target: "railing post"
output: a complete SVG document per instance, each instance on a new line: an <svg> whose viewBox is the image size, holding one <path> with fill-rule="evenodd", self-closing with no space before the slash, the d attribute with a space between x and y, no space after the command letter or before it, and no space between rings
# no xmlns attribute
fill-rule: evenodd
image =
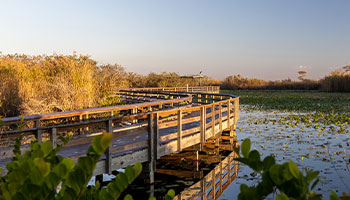
<svg viewBox="0 0 350 200"><path fill-rule="evenodd" d="M55 128L51 128L50 131L50 140L54 149L55 148L57 147L57 129Z"/></svg>
<svg viewBox="0 0 350 200"><path fill-rule="evenodd" d="M219 179L220 183L220 190L219 191L221 195L222 192L222 174L223 176L222 169L222 164L224 163L220 162L220 181Z"/></svg>
<svg viewBox="0 0 350 200"><path fill-rule="evenodd" d="M212 136L213 138L216 134L215 133L215 105L213 105L211 109L212 109Z"/></svg>
<svg viewBox="0 0 350 200"><path fill-rule="evenodd" d="M157 153L158 147L158 141L159 143L158 136L159 136L158 131L158 113L152 113L148 115L148 157L149 163L148 161L149 178L148 182L149 184L153 184L154 182L154 174L156 167L156 162L158 151Z"/></svg>
<svg viewBox="0 0 350 200"><path fill-rule="evenodd" d="M212 187L213 195L213 199L215 199L216 195L216 190L215 183L216 185L215 174L215 170L216 172L215 167L212 171Z"/></svg>
<svg viewBox="0 0 350 200"><path fill-rule="evenodd" d="M220 133L221 135L223 130L221 129L223 129L222 126L222 104L220 101L219 106L219 125Z"/></svg>
<svg viewBox="0 0 350 200"><path fill-rule="evenodd" d="M202 152L203 148L203 145L206 139L206 110L205 106L201 106L200 109L200 149Z"/></svg>
<svg viewBox="0 0 350 200"><path fill-rule="evenodd" d="M38 130L38 129L35 131L35 137L39 143L42 143L42 130ZM41 122L38 118L38 120L35 120L34 123L34 127L37 128L39 128L41 126Z"/></svg>
<svg viewBox="0 0 350 200"><path fill-rule="evenodd" d="M109 174L112 172L112 156L111 152L112 144L106 149L105 156L106 156L105 165L105 172ZM106 132L109 133L113 133L113 130L112 121L110 118L107 122L106 120Z"/></svg>
<svg viewBox="0 0 350 200"><path fill-rule="evenodd" d="M189 85L187 83L186 88L186 92L189 92Z"/></svg>
<svg viewBox="0 0 350 200"><path fill-rule="evenodd" d="M177 129L178 133L177 138L177 146L178 152L181 152L182 150L182 111L183 110L179 109L177 115L178 113L178 125Z"/></svg>
<svg viewBox="0 0 350 200"><path fill-rule="evenodd" d="M206 200L207 199L206 190L206 178L205 177L201 180L200 184L201 192L201 198L202 200Z"/></svg>
<svg viewBox="0 0 350 200"><path fill-rule="evenodd" d="M235 116L235 122L234 127L235 125L234 129L236 129L236 124L239 118L239 98L237 97L234 102L234 106Z"/></svg>
<svg viewBox="0 0 350 200"><path fill-rule="evenodd" d="M80 135L87 134L88 130L88 127L84 127L86 128L79 128L78 131L79 136ZM88 119L88 115L86 114L84 115L79 115L79 122L83 122L83 121Z"/></svg>
<svg viewBox="0 0 350 200"><path fill-rule="evenodd" d="M230 117L231 119L230 112L231 107L230 104L230 98L227 102L227 128L230 129Z"/></svg>
<svg viewBox="0 0 350 200"><path fill-rule="evenodd" d="M137 108L133 108L132 111L132 115L137 114ZM132 119L132 123L138 123L137 119L133 120Z"/></svg>

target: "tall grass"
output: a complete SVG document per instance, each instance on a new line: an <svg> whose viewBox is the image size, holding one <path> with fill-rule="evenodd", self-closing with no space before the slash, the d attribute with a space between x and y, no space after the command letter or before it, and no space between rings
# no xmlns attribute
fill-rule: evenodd
<svg viewBox="0 0 350 200"><path fill-rule="evenodd" d="M327 92L350 92L350 74L333 74L326 76L322 81L322 89Z"/></svg>
<svg viewBox="0 0 350 200"><path fill-rule="evenodd" d="M17 54L13 55L0 56L0 115L5 116L27 115L31 114L44 113L73 110L103 105L104 98L108 97L109 92L125 83L116 80L122 76L124 69L119 66L97 66L96 62L87 56L70 55L70 56L57 55L45 56L47 55L35 56L20 55Z"/></svg>
<svg viewBox="0 0 350 200"><path fill-rule="evenodd" d="M229 76L225 78L221 85L222 89L228 89L233 90L237 89L260 90L316 90L320 89L321 85L319 81L306 80L298 81L285 80L281 81L277 80L278 81L267 81L259 79L253 78L251 79L243 77L239 75L234 75L236 76Z"/></svg>

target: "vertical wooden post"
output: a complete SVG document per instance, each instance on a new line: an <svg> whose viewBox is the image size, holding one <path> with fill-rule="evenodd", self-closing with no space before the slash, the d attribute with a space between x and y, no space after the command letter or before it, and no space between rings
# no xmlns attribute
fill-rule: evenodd
<svg viewBox="0 0 350 200"><path fill-rule="evenodd" d="M179 109L177 115L178 115L178 119L177 134L177 146L178 152L181 152L182 150L182 111L183 110Z"/></svg>
<svg viewBox="0 0 350 200"><path fill-rule="evenodd" d="M206 190L206 178L205 177L201 180L200 184L201 192L201 198L202 200L206 200L207 199Z"/></svg>
<svg viewBox="0 0 350 200"><path fill-rule="evenodd" d="M230 104L230 98L227 102L227 128L228 128L232 127L230 125L230 117L231 119L230 112L231 107Z"/></svg>
<svg viewBox="0 0 350 200"><path fill-rule="evenodd" d="M80 135L84 134L84 129L83 128L79 128L78 131L79 136ZM83 115L79 115L79 122L82 122L83 120Z"/></svg>
<svg viewBox="0 0 350 200"><path fill-rule="evenodd" d="M222 192L222 182L223 172L222 174L223 170L222 172L222 166L223 162L220 162L220 181L219 179L220 183L220 190L219 191L221 195Z"/></svg>
<svg viewBox="0 0 350 200"><path fill-rule="evenodd" d="M132 115L137 114L137 108L133 108L132 111ZM131 121L133 122L131 123L138 123L138 120L136 119Z"/></svg>
<svg viewBox="0 0 350 200"><path fill-rule="evenodd" d="M112 156L111 152L112 144L106 149L105 156L106 156L105 165L105 172L109 174L111 174L112 170ZM106 132L111 133L113 133L112 119L111 121L111 119L106 122Z"/></svg>
<svg viewBox="0 0 350 200"><path fill-rule="evenodd" d="M189 92L189 86L190 85L186 84L186 92Z"/></svg>
<svg viewBox="0 0 350 200"><path fill-rule="evenodd" d="M57 132L56 128L51 128L50 131L50 140L54 148L58 147L57 146Z"/></svg>
<svg viewBox="0 0 350 200"><path fill-rule="evenodd" d="M205 106L201 106L200 109L200 148L201 152L203 149L203 145L205 141L206 137L205 139L206 131L206 110Z"/></svg>
<svg viewBox="0 0 350 200"><path fill-rule="evenodd" d="M158 151L159 142L158 138L159 136L158 131L159 133L158 126L158 113L152 113L148 115L148 157L149 163L148 161L149 175L149 181L148 179L149 184L154 184L154 174L156 167L156 162Z"/></svg>
<svg viewBox="0 0 350 200"><path fill-rule="evenodd" d="M84 129L83 135L84 134L88 134L89 130L89 128L87 125ZM89 119L89 115L87 114L86 113L83 117L83 120L88 120Z"/></svg>
<svg viewBox="0 0 350 200"><path fill-rule="evenodd" d="M239 118L239 98L237 97L234 102L235 117L235 126Z"/></svg>
<svg viewBox="0 0 350 200"><path fill-rule="evenodd" d="M212 184L213 198L214 200L216 196L216 190L215 183L216 185L215 174L215 170L216 172L215 167L213 171L212 169L212 181L213 179Z"/></svg>
<svg viewBox="0 0 350 200"><path fill-rule="evenodd" d="M38 129L35 131L35 136L38 142L41 143L42 143L42 130L38 130ZM41 123L39 119L37 120L35 120L34 123L34 127L37 128L39 128L41 125Z"/></svg>
<svg viewBox="0 0 350 200"><path fill-rule="evenodd" d="M212 136L213 138L216 134L215 133L215 105L213 105L211 109L212 109Z"/></svg>
<svg viewBox="0 0 350 200"><path fill-rule="evenodd" d="M223 128L222 127L222 104L220 101L219 106L219 123L220 131L220 135L222 135Z"/></svg>

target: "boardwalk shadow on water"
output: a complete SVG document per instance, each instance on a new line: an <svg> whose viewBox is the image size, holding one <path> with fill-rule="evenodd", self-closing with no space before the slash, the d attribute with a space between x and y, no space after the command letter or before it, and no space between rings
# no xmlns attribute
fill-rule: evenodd
<svg viewBox="0 0 350 200"><path fill-rule="evenodd" d="M238 174L239 163L233 159L237 157L237 155L233 150L238 145L235 134L230 137L228 132L223 132L222 136L218 139L209 139L203 146L201 151L201 145L195 145L185 149L181 152L164 156L157 160L157 168L155 172L155 179L154 184L147 184L146 181L148 175L147 170L131 185L129 187L126 193L132 194L135 199L147 199L151 196L157 197L157 199L165 195L168 190L171 189L175 190L176 194L175 199L193 200L196 199L216 199L221 196L222 192L234 181Z"/></svg>

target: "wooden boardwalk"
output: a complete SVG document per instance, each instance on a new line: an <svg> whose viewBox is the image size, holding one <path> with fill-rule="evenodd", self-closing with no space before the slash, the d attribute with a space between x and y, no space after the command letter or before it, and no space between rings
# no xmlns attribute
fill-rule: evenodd
<svg viewBox="0 0 350 200"><path fill-rule="evenodd" d="M12 151L14 139L20 134L25 135L22 150L27 150L29 141L35 137L40 141L50 140L53 144L57 144L59 135L73 134L73 137L60 153L63 157L69 157L75 160L86 153L93 136L100 134L105 131L114 133L114 138L112 144L107 150L106 154L100 159L94 172L95 175L106 173L140 162L148 162L150 174L154 173L156 160L165 155L178 152L185 148L198 144L202 144L210 138L219 138L223 130L233 130L238 119L239 109L239 98L232 95L216 94L214 90L207 92L209 88L203 88L204 92L185 92L178 88L173 91L161 90L138 90L132 89L120 91L115 95L119 95L122 100L128 104L118 106L87 109L65 112L7 118L2 119L5 124L1 132L0 167L3 168L13 155ZM149 181L152 182L152 174Z"/></svg>

